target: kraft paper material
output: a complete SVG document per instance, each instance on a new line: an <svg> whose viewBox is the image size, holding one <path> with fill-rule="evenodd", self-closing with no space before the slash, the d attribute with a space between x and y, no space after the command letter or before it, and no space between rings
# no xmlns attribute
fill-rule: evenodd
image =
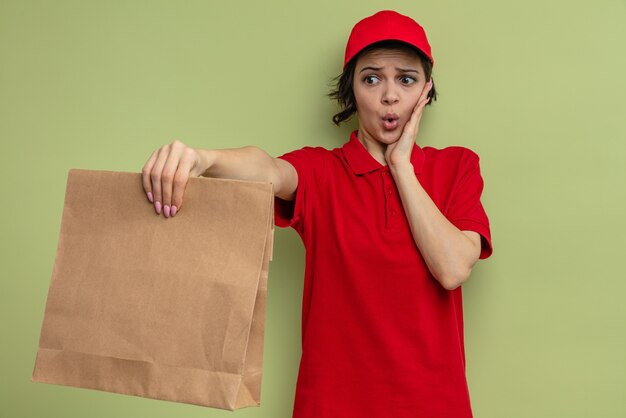
<svg viewBox="0 0 626 418"><path fill-rule="evenodd" d="M174 218L156 214L143 189L140 173L70 169L68 175L58 246L47 299L32 381L91 389L230 410L260 405L264 330L269 263L272 259L274 228L274 206L273 185L269 183L192 176L187 183L182 208Z"/></svg>

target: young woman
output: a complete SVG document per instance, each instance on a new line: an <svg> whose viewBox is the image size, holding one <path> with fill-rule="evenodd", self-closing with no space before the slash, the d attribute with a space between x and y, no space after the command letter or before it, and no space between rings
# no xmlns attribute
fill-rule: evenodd
<svg viewBox="0 0 626 418"><path fill-rule="evenodd" d="M270 182L275 185L275 225L294 228L302 238L306 251L302 321L302 353L296 389L294 418L401 417L440 418L472 418L465 368L461 283L467 280L476 261L491 256L492 250L489 222L480 200L483 187L478 155L467 147L451 146L441 149L415 144L424 107L437 97L431 75L434 62L426 35L417 21L387 9L362 20L353 27L346 48L343 73L337 78L337 88L328 95L338 100L342 110L332 118L337 125L356 113L359 124L346 143L331 150L316 146L306 146L274 158L256 146L219 150L192 149L178 140L155 150L143 168L144 189L157 212L171 218L180 209L188 176L206 176Z"/></svg>

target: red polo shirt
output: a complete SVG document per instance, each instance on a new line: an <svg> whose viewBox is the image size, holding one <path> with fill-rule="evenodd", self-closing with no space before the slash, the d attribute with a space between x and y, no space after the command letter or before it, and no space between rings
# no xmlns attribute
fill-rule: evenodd
<svg viewBox="0 0 626 418"><path fill-rule="evenodd" d="M302 318L302 353L295 395L294 418L472 418L468 387L466 381L461 286L449 292L432 276L413 239L397 188L389 169L374 159L360 142L354 130L343 147L328 150L322 147L304 147L279 156L294 166L298 174L298 185L294 202L275 198L275 224L280 227L292 226L302 238L306 253ZM411 161L418 180L447 219L460 229L477 231L482 237L481 260L492 254L489 220L480 201L483 184L477 154L465 147L452 146L441 149L414 144Z"/></svg>

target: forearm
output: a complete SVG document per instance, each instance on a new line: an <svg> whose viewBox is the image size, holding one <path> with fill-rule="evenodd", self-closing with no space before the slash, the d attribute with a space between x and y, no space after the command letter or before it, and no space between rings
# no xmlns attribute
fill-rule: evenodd
<svg viewBox="0 0 626 418"><path fill-rule="evenodd" d="M205 169L200 176L243 180L269 182L275 183L277 173L277 169L273 158L263 150L255 146L246 146L240 148L218 149L196 149L200 156L201 163Z"/></svg>
<svg viewBox="0 0 626 418"><path fill-rule="evenodd" d="M399 166L390 166L390 171L394 177L413 238L433 276L440 282L443 287L450 290L457 287L468 278L474 262L473 256L474 250L472 241L444 216L417 179L411 164Z"/></svg>

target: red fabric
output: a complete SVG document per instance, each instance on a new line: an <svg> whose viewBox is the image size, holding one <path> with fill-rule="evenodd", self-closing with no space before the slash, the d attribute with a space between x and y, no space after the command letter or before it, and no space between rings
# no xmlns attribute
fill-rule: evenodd
<svg viewBox="0 0 626 418"><path fill-rule="evenodd" d="M306 260L302 314L302 354L297 382L293 418L409 418L470 418L472 414L465 372L462 299L461 286L451 292L442 287L430 273L412 237L397 189L388 168L377 162L357 139L355 130L343 147L330 150L320 147L303 147L278 157L291 163L298 172L298 186L294 202L275 198L275 224L280 227L292 226L301 237L306 251ZM459 228L479 232L482 236L481 258L488 258L492 252L489 221L480 201L483 186L477 154L467 148L456 146L439 149L414 144L411 160L419 181L445 216Z"/></svg>
<svg viewBox="0 0 626 418"><path fill-rule="evenodd" d="M430 60L434 69L434 61L429 43L425 32L422 26L411 18L392 10L382 10L357 22L352 30L347 43L344 56L344 70L350 60L354 57L364 48L371 44L385 40L397 40L410 44L423 52Z"/></svg>

